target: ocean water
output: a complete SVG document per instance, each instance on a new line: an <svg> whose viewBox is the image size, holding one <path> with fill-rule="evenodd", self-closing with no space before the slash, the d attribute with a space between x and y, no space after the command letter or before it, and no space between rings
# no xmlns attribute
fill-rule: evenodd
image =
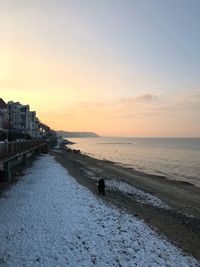
<svg viewBox="0 0 200 267"><path fill-rule="evenodd" d="M69 140L76 143L70 147L72 148L81 150L81 152L96 158L99 159L109 160L120 164L127 167L131 167L139 171L157 175L165 176L170 179L188 182L196 186L200 187L200 138L105 138L101 137L99 138L70 138Z"/></svg>

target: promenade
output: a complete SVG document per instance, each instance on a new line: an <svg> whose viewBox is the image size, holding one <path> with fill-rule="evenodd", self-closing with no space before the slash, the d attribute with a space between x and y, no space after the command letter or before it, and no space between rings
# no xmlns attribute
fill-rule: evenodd
<svg viewBox="0 0 200 267"><path fill-rule="evenodd" d="M8 182L10 181L12 177L11 172L12 168L22 163L23 163L26 167L28 158L29 158L35 154L40 151L47 152L49 143L44 139L37 139L33 140L25 140L10 142L0 142L0 171L2 172L3 180L7 180Z"/></svg>

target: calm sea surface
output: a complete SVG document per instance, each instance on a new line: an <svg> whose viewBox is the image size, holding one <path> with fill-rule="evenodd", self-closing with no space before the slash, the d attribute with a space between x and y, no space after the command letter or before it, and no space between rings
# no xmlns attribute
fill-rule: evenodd
<svg viewBox="0 0 200 267"><path fill-rule="evenodd" d="M105 138L99 137L101 138L72 138L68 140L77 143L71 147L77 149L79 149L84 153L98 159L103 159L110 160L146 173L166 176L170 179L186 181L200 187L200 138Z"/></svg>

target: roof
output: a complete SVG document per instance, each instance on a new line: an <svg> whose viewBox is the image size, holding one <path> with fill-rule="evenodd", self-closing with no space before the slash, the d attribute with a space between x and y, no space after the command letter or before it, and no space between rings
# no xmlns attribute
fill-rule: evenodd
<svg viewBox="0 0 200 267"><path fill-rule="evenodd" d="M0 109L6 109L7 107L7 105L1 97L0 99Z"/></svg>

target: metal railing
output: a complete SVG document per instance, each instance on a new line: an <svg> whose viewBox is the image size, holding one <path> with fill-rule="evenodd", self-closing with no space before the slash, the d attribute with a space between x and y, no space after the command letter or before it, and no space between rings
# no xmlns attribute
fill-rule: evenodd
<svg viewBox="0 0 200 267"><path fill-rule="evenodd" d="M46 140L44 139L40 139L38 140L28 140L24 141L6 142L0 142L0 158L6 158L13 155L20 153L25 152L32 149L39 147L46 144Z"/></svg>

